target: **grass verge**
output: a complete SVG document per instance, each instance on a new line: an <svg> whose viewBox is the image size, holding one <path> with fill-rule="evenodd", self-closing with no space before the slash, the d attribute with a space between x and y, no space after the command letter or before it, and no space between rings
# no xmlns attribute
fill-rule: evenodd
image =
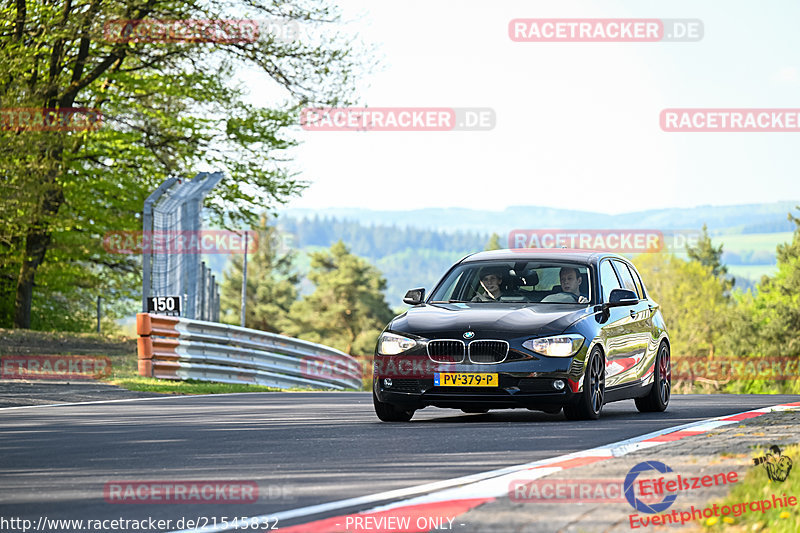
<svg viewBox="0 0 800 533"><path fill-rule="evenodd" d="M284 390L277 388L257 385L239 384L232 384L198 381L192 380L176 381L136 376L110 378L105 382L133 391L137 391L170 394L218 394L252 392L274 392Z"/></svg>

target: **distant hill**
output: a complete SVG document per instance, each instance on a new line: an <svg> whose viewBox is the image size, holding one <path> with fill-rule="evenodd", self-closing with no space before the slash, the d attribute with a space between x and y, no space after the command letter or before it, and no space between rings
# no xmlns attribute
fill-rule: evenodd
<svg viewBox="0 0 800 533"><path fill-rule="evenodd" d="M737 288L752 288L762 275L774 273L776 244L790 240L794 225L787 220L787 213L793 210L795 202L719 207L702 206L697 208L674 210L666 209L614 215L531 207L513 207L500 212L487 212L465 209L422 210L398 212L355 209L329 209L312 211L295 209L285 210L277 220L281 231L291 235L290 247L304 251L328 247L340 239L356 254L368 259L379 268L388 281L387 300L394 306L402 305L401 299L407 289L420 286L430 289L450 265L465 255L484 249L492 232L499 233L503 245L510 229L556 228L571 229L631 228L665 230L685 229L698 230L706 223L716 242L724 245L723 261L731 267L731 273L738 277Z"/></svg>
<svg viewBox="0 0 800 533"><path fill-rule="evenodd" d="M466 231L487 234L497 232L502 236L514 229L555 228L572 229L629 228L665 230L686 229L700 229L705 222L712 234L729 233L769 233L793 231L794 227L787 219L787 214L800 204L799 200L773 203L726 206L705 206L651 210L610 215L588 211L567 210L533 206L514 206L501 211L487 211L459 208L423 209L399 211L375 210L350 208L308 209L293 208L280 211L282 216L298 219L319 217L353 221L366 225L396 226L436 230L440 232Z"/></svg>

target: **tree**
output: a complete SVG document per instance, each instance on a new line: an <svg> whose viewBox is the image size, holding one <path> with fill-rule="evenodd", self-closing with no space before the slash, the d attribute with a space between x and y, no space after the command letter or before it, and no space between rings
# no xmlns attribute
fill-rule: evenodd
<svg viewBox="0 0 800 533"><path fill-rule="evenodd" d="M278 333L298 295L297 286L299 277L293 266L293 262L297 254L292 251L282 251L282 237L275 227L267 225L266 217L262 217L261 223L255 232L257 238L248 237L249 249L255 249L253 254L248 253L246 299L245 326L263 331ZM223 322L240 325L241 296L244 256L238 255L233 258L224 274L220 289L221 317Z"/></svg>
<svg viewBox="0 0 800 533"><path fill-rule="evenodd" d="M343 242L339 241L328 250L313 253L308 277L315 286L315 291L293 304L282 333L330 346L350 354L361 355L372 353L379 334L393 315L382 293L386 286L386 281L377 270L364 259L351 254Z"/></svg>
<svg viewBox="0 0 800 533"><path fill-rule="evenodd" d="M745 339L740 339L742 343L750 344L749 348L759 355L800 357L800 337L797 332L800 331L800 218L794 217L790 212L789 218L796 226L791 243L782 244L777 247L777 272L773 277L764 276L758 286L757 292L747 304L752 323L750 331L757 334L758 341L754 346Z"/></svg>
<svg viewBox="0 0 800 533"><path fill-rule="evenodd" d="M502 249L503 248L500 242L498 233L492 233L488 242L485 247L485 251Z"/></svg>
<svg viewBox="0 0 800 533"><path fill-rule="evenodd" d="M639 255L636 259L636 265L646 283L647 289L653 299L659 304L670 334L673 355L682 356L704 356L713 357L725 328L729 306L725 296L726 282L712 275L712 268L697 261L685 261L670 254L653 253Z"/></svg>
<svg viewBox="0 0 800 533"><path fill-rule="evenodd" d="M0 100L3 108L49 109L94 108L104 113L101 128L87 131L36 131L23 127L0 127L0 185L4 190L0 212L0 325L30 328L35 289L52 281L36 277L47 260L62 292L79 279L88 280L94 291L116 286L129 292L141 268L135 257L115 257L100 246L105 231L141 229L138 212L146 195L168 176L189 177L201 166L225 171L227 177L205 203L216 221L228 227L256 224L258 211L284 202L305 186L287 167L285 151L296 144L286 131L296 123L299 107L346 105L353 96L358 44L332 32L319 39L322 24L339 21L337 12L323 3L310 3L303 0L246 2L233 14L233 5L223 0L142 2L131 0L51 3L42 1L18 0L0 7ZM301 23L314 27L307 37L280 39L266 31L257 39L225 39L209 42L132 39L104 31L113 20L156 21L227 20L246 18ZM246 104L246 88L229 83L241 65L259 68L281 94L271 108ZM71 281L60 274L69 271L75 276Z"/></svg>

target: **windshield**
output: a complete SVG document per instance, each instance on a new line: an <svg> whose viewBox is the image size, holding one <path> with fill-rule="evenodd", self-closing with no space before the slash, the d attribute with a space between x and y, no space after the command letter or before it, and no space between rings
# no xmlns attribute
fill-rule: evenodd
<svg viewBox="0 0 800 533"><path fill-rule="evenodd" d="M590 280L587 265L554 261L530 260L532 261L492 261L468 263L459 266L452 271L430 297L429 303L456 302L519 302L542 303L566 303L585 304L590 302L591 296Z"/></svg>

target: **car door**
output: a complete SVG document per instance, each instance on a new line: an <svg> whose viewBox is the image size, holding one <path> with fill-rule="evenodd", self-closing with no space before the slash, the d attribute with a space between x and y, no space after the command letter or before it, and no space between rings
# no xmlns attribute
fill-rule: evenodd
<svg viewBox="0 0 800 533"><path fill-rule="evenodd" d="M652 313L644 294L638 275L632 272L632 266L623 260L613 259L612 262L623 288L633 291L637 296L639 300L636 305L620 307L628 315L622 318L626 332L624 344L615 357L617 368L613 369L618 373L617 384L624 384L634 382L644 377L648 363L648 348L651 340L652 324Z"/></svg>
<svg viewBox="0 0 800 533"><path fill-rule="evenodd" d="M606 388L613 387L619 383L622 368L617 360L624 357L628 333L627 329L628 311L623 307L612 307L602 314L600 319L602 324L600 334L606 356ZM602 301L609 302L611 291L623 287L609 258L601 261L599 269Z"/></svg>
<svg viewBox="0 0 800 533"><path fill-rule="evenodd" d="M647 307L642 309L643 318L642 325L644 328L643 335L646 335L647 340L647 344L640 368L638 369L636 379L646 379L651 377L654 371L654 365L658 350L659 343L661 339L661 330L655 325L654 320L659 310L658 304L651 299L648 294L640 276L636 269L632 264L627 264L638 290L640 302Z"/></svg>

